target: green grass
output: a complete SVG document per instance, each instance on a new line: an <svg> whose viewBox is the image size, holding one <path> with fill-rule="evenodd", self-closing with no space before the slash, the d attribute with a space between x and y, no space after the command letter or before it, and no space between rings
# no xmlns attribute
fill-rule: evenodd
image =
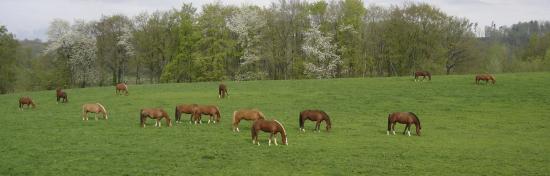
<svg viewBox="0 0 550 176"><path fill-rule="evenodd" d="M550 73L496 74L497 85L474 85L474 75L434 76L431 82L414 83L410 77L275 81L228 82L230 98L221 100L217 98L217 83L168 84L129 86L130 96L114 96L114 87L75 89L66 90L69 96L69 104L55 104L55 91L28 92L0 96L0 175L259 175L549 175L550 169ZM222 124L178 124L171 128L154 128L154 120L148 120L148 127L139 128L139 108L163 107L172 117L175 105L184 103L214 104L219 106L222 114ZM259 108L269 118L276 118L284 124L288 133L289 146L267 146L267 133L260 133L261 146L251 145L250 122L244 121L240 123L241 133L231 133L231 116L233 111L241 108ZM419 116L423 128L421 137L401 135L404 125L396 125L398 135L386 136L387 114L395 111L413 111ZM306 124L307 133L298 133L298 114L302 109L324 109L331 117L333 123L332 132L313 133L314 123L309 120ZM89 102L101 102L110 113L109 120L98 120L82 121L80 116L81 104ZM26 109L20 113L17 107L18 96L32 96L37 104L37 109Z"/></svg>

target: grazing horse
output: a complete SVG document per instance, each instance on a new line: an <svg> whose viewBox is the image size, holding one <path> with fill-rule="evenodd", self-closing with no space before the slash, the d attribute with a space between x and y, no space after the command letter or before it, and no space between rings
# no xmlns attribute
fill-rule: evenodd
<svg viewBox="0 0 550 176"><path fill-rule="evenodd" d="M477 85L478 83L479 85L480 80L482 80L486 81L486 85L489 81L492 81L492 84L495 84L496 81L493 75L487 74L479 74L477 75L476 76L475 80Z"/></svg>
<svg viewBox="0 0 550 176"><path fill-rule="evenodd" d="M247 120L252 120L254 121L260 119L264 119L265 117L263 114L263 113L256 109L246 109L242 110L234 111L233 116L233 122L232 120L233 127L233 131L239 132L238 124L239 124L242 119Z"/></svg>
<svg viewBox="0 0 550 176"><path fill-rule="evenodd" d="M272 140L273 140L276 146L277 144L278 146L276 137L277 133L281 133L282 142L284 145L288 145L287 137L285 128L284 127L281 123L276 120L268 120L260 119L253 122L251 129L252 143L255 144L260 145L259 141L258 140L258 131L262 130L262 131L270 133L269 142L268 144L271 145Z"/></svg>
<svg viewBox="0 0 550 176"><path fill-rule="evenodd" d="M225 98L226 94L227 96L229 95L228 92L227 86L225 84L221 83L220 85L219 83L219 98Z"/></svg>
<svg viewBox="0 0 550 176"><path fill-rule="evenodd" d="M418 77L423 76L422 82L426 77L427 76L430 81L431 79L431 73L427 71L418 71L414 73L415 78L415 82L419 81L418 80Z"/></svg>
<svg viewBox="0 0 550 176"><path fill-rule="evenodd" d="M307 120L316 121L316 124L315 131L320 131L320 125L322 121L325 121L326 125L326 129L328 132L331 128L331 122L329 117L324 111L318 110L305 110L300 113L299 119L300 131L304 131L305 133L304 125L304 121Z"/></svg>
<svg viewBox="0 0 550 176"><path fill-rule="evenodd" d="M128 88L126 83L118 83L116 86L116 94L118 95L122 94L123 91L127 97L128 93Z"/></svg>
<svg viewBox="0 0 550 176"><path fill-rule="evenodd" d="M410 112L395 112L391 114L389 114L388 119L387 135L389 135L390 129L395 136L395 126L396 122L398 122L402 124L406 124L405 130L404 130L403 134L408 133L408 136L410 136L410 128L411 124L415 124L416 130L417 135L420 136L420 133L421 127L419 118L414 113Z"/></svg>
<svg viewBox="0 0 550 176"><path fill-rule="evenodd" d="M172 126L171 120L168 115L166 111L165 111L161 108L148 108L146 109L141 109L140 112L141 127L145 127L145 122L147 118L148 117L156 120L155 127L161 127L161 122L159 121L163 118L165 118L169 128L170 127Z"/></svg>
<svg viewBox="0 0 550 176"><path fill-rule="evenodd" d="M27 105L27 108L30 108L31 105L33 109L34 107L35 109L35 105L34 103L30 97L21 97L19 100L19 109L22 110L23 110L23 106L26 105Z"/></svg>
<svg viewBox="0 0 550 176"><path fill-rule="evenodd" d="M187 114L191 114L189 123L190 122L191 124L193 120L194 122L194 119L198 119L200 115L199 109L197 104L182 104L175 107L175 115L176 123L181 123L181 114L183 113Z"/></svg>
<svg viewBox="0 0 550 176"><path fill-rule="evenodd" d="M64 99L62 101L62 103L64 103L68 102L68 98L67 93L60 88L57 88L56 91L57 103L59 103L60 99Z"/></svg>
<svg viewBox="0 0 550 176"><path fill-rule="evenodd" d="M107 120L108 118L107 112L103 105L102 105L99 103L92 103L90 104L84 104L82 107L82 119L84 120L88 120L88 118L87 114L90 112L94 113L94 116L95 120L98 120L97 116L98 112L102 114L104 119Z"/></svg>
<svg viewBox="0 0 550 176"><path fill-rule="evenodd" d="M201 123L201 115L208 115L210 116L208 122L209 123L210 123L212 119L213 123L219 122L221 118L219 109L217 106L209 105L199 105L198 108L200 113L201 114L198 116L194 116L196 117L195 121L195 125L197 122Z"/></svg>

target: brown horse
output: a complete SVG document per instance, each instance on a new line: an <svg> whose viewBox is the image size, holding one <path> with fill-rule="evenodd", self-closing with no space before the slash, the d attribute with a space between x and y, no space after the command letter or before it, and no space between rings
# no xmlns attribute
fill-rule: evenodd
<svg viewBox="0 0 550 176"><path fill-rule="evenodd" d="M35 105L34 103L30 97L21 97L19 100L19 109L22 110L23 110L23 106L26 105L27 105L27 108L30 108L31 105L33 109L34 107L35 109Z"/></svg>
<svg viewBox="0 0 550 176"><path fill-rule="evenodd" d="M276 146L277 144L278 146L276 137L277 133L281 133L282 142L284 145L288 145L287 137L285 128L284 127L281 123L276 120L269 120L259 119L253 122L251 129L252 143L255 144L260 145L259 141L258 140L258 131L262 131L270 133L269 142L268 144L271 145L272 139L274 142Z"/></svg>
<svg viewBox="0 0 550 176"><path fill-rule="evenodd" d="M228 92L227 86L225 84L221 83L220 85L219 83L219 98L225 98L226 94L227 96L229 95Z"/></svg>
<svg viewBox="0 0 550 176"><path fill-rule="evenodd" d="M233 127L233 131L235 131L239 132L238 124L239 124L242 119L247 120L252 120L254 121L260 119L264 119L265 117L263 114L263 113L256 109L246 109L242 110L234 111L233 116L233 122L232 120Z"/></svg>
<svg viewBox="0 0 550 176"><path fill-rule="evenodd" d="M406 124L405 130L404 130L403 134L408 133L408 136L410 136L410 128L411 124L415 124L416 130L417 135L420 136L420 131L421 127L419 118L414 113L410 112L395 112L393 113L388 115L388 122L387 135L389 135L390 129L395 136L395 126L396 122L398 122L402 124Z"/></svg>
<svg viewBox="0 0 550 176"><path fill-rule="evenodd" d="M197 104L182 104L175 107L175 115L176 123L181 123L181 114L183 113L187 114L191 114L189 123L191 123L195 120L193 119L199 119L200 113L199 109Z"/></svg>
<svg viewBox="0 0 550 176"><path fill-rule="evenodd" d="M210 116L208 122L209 124L212 120L213 122L214 123L219 122L221 118L219 109L217 106L209 105L199 105L198 108L200 113L201 114L198 116L194 116L198 119L195 119L195 125L197 122L201 123L201 115L208 115Z"/></svg>
<svg viewBox="0 0 550 176"><path fill-rule="evenodd" d="M122 94L123 91L127 97L128 93L128 88L126 83L118 83L116 86L116 94L118 95Z"/></svg>
<svg viewBox="0 0 550 176"><path fill-rule="evenodd" d="M418 77L422 76L423 77L422 82L426 77L427 76L430 81L431 79L431 73L427 71L418 71L414 73L415 78L415 82L419 81L418 80Z"/></svg>
<svg viewBox="0 0 550 176"><path fill-rule="evenodd" d="M108 118L107 112L103 105L102 105L99 103L92 103L90 104L84 104L82 107L82 119L84 120L88 120L88 118L87 114L90 112L94 113L94 116L95 120L98 120L97 116L98 112L102 114L104 119L107 120Z"/></svg>
<svg viewBox="0 0 550 176"><path fill-rule="evenodd" d="M148 117L156 120L155 127L161 127L161 122L159 121L163 118L165 118L169 128L170 127L172 126L171 120L166 112L161 108L148 108L146 109L141 109L140 112L141 127L145 127L145 122L147 118Z"/></svg>
<svg viewBox="0 0 550 176"><path fill-rule="evenodd" d="M325 121L326 125L326 129L328 132L331 128L331 122L329 116L324 111L318 110L305 110L300 113L299 119L300 131L304 131L305 133L304 125L304 121L307 120L316 121L316 124L315 131L320 131L320 125L322 121Z"/></svg>
<svg viewBox="0 0 550 176"><path fill-rule="evenodd" d="M60 100L63 99L62 102L63 103L64 103L68 102L68 98L67 93L60 88L57 88L56 91L57 102L58 104Z"/></svg>
<svg viewBox="0 0 550 176"><path fill-rule="evenodd" d="M487 74L477 74L475 80L477 85L478 83L479 85L480 80L482 80L486 81L486 85L489 81L492 81L492 84L495 84L496 82L495 77L493 75Z"/></svg>

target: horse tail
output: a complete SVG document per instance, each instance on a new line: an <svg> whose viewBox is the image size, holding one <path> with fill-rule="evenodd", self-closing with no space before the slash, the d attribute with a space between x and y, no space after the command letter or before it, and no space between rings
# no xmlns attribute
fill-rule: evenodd
<svg viewBox="0 0 550 176"><path fill-rule="evenodd" d="M391 114L388 114L388 118L387 119L388 122L387 127L388 125L387 130L390 131L391 131Z"/></svg>
<svg viewBox="0 0 550 176"><path fill-rule="evenodd" d="M232 121L233 127L235 127L237 120L237 116L236 116L238 111L234 111L233 114Z"/></svg>
<svg viewBox="0 0 550 176"><path fill-rule="evenodd" d="M421 127L421 125L420 121L418 117L415 113L411 112L409 112L410 114L414 116L419 126L419 129L423 129Z"/></svg>
<svg viewBox="0 0 550 176"><path fill-rule="evenodd" d="M97 105L101 107L103 112L104 112L106 120L107 118L108 120L108 116L107 111L104 107L104 106L99 103L96 103Z"/></svg>
<svg viewBox="0 0 550 176"><path fill-rule="evenodd" d="M176 106L175 109L175 121L178 122L179 122L181 117L181 113L178 109L178 106Z"/></svg>
<svg viewBox="0 0 550 176"><path fill-rule="evenodd" d="M299 115L299 123L300 131L304 126L304 121L302 111Z"/></svg>

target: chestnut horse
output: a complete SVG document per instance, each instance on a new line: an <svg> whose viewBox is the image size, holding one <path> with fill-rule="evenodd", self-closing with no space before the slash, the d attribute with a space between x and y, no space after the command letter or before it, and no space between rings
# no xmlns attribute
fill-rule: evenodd
<svg viewBox="0 0 550 176"><path fill-rule="evenodd" d="M103 105L102 105L99 103L91 103L89 104L84 104L82 107L82 119L84 120L88 120L88 115L86 115L90 112L94 113L94 116L95 120L98 120L97 116L98 112L102 114L104 119L107 120L108 118L107 112Z"/></svg>
<svg viewBox="0 0 550 176"><path fill-rule="evenodd" d="M254 121L251 128L252 143L255 144L260 145L259 141L258 140L258 131L262 131L270 133L269 142L268 144L271 145L272 140L273 140L276 146L277 144L278 146L276 137L277 133L281 133L282 142L284 145L288 145L287 137L285 128L284 127L281 123L276 120L271 120L257 119L259 120Z"/></svg>
<svg viewBox="0 0 550 176"><path fill-rule="evenodd" d="M60 99L64 99L62 101L62 103L64 103L68 102L68 98L67 93L60 88L57 88L56 91L57 103L59 103Z"/></svg>
<svg viewBox="0 0 550 176"><path fill-rule="evenodd" d="M116 94L118 95L122 94L123 91L127 97L128 93L128 88L126 83L118 83L116 86Z"/></svg>
<svg viewBox="0 0 550 176"><path fill-rule="evenodd" d="M19 100L19 109L22 110L23 110L23 106L26 105L27 105L27 108L30 108L31 105L33 109L34 107L35 109L35 105L34 103L30 97L28 97L24 96L26 97L21 97Z"/></svg>
<svg viewBox="0 0 550 176"><path fill-rule="evenodd" d="M476 79L475 77L476 84L479 84L480 80L482 80L486 81L486 85L489 81L492 81L492 84L495 84L496 80L495 80L494 76L493 76L489 74L480 74L476 75Z"/></svg>
<svg viewBox="0 0 550 176"><path fill-rule="evenodd" d="M161 108L147 108L145 109L141 109L140 112L141 127L145 127L145 122L147 118L148 117L156 120L155 127L161 127L161 122L159 121L163 118L165 118L169 128L170 127L172 126L171 120L166 112Z"/></svg>
<svg viewBox="0 0 550 176"><path fill-rule="evenodd" d="M430 81L431 79L431 73L427 71L418 71L414 73L415 78L415 82L419 81L418 80L418 77L423 76L422 82L426 77L427 76Z"/></svg>
<svg viewBox="0 0 550 176"><path fill-rule="evenodd" d="M408 136L410 136L410 128L411 124L415 124L416 129L416 133L419 137L421 128L420 121L416 114L415 114L411 112L395 112L393 113L388 115L388 122L387 135L389 135L390 129L395 136L395 126L396 122L398 122L402 124L406 124L405 130L404 130L403 134L408 133Z"/></svg>
<svg viewBox="0 0 550 176"><path fill-rule="evenodd" d="M189 123L192 123L194 120L199 118L200 114L197 104L182 104L175 107L175 117L176 123L181 123L181 114L183 113L187 114L191 114Z"/></svg>
<svg viewBox="0 0 550 176"><path fill-rule="evenodd" d="M198 107L200 114L199 116L196 116L194 117L198 119L194 119L195 121L195 125L197 122L201 123L201 117L200 115L208 115L210 116L208 122L209 124L212 120L213 122L214 123L219 122L221 118L219 109L217 106L209 105L199 105Z"/></svg>
<svg viewBox="0 0 550 176"><path fill-rule="evenodd" d="M304 121L307 120L316 121L316 124L315 131L320 131L320 125L322 121L325 121L326 125L326 131L329 131L331 128L331 122L329 117L324 111L318 110L305 110L300 113L299 119L300 131L304 131L305 133L304 125Z"/></svg>
<svg viewBox="0 0 550 176"><path fill-rule="evenodd" d="M239 132L238 124L239 124L242 119L247 120L253 120L264 119L265 117L262 112L261 112L256 109L244 109L242 110L234 111L233 116L233 122L232 120L233 127L233 131Z"/></svg>
<svg viewBox="0 0 550 176"><path fill-rule="evenodd" d="M219 98L225 98L226 94L228 97L228 90L226 85L222 83L220 84L219 85Z"/></svg>

